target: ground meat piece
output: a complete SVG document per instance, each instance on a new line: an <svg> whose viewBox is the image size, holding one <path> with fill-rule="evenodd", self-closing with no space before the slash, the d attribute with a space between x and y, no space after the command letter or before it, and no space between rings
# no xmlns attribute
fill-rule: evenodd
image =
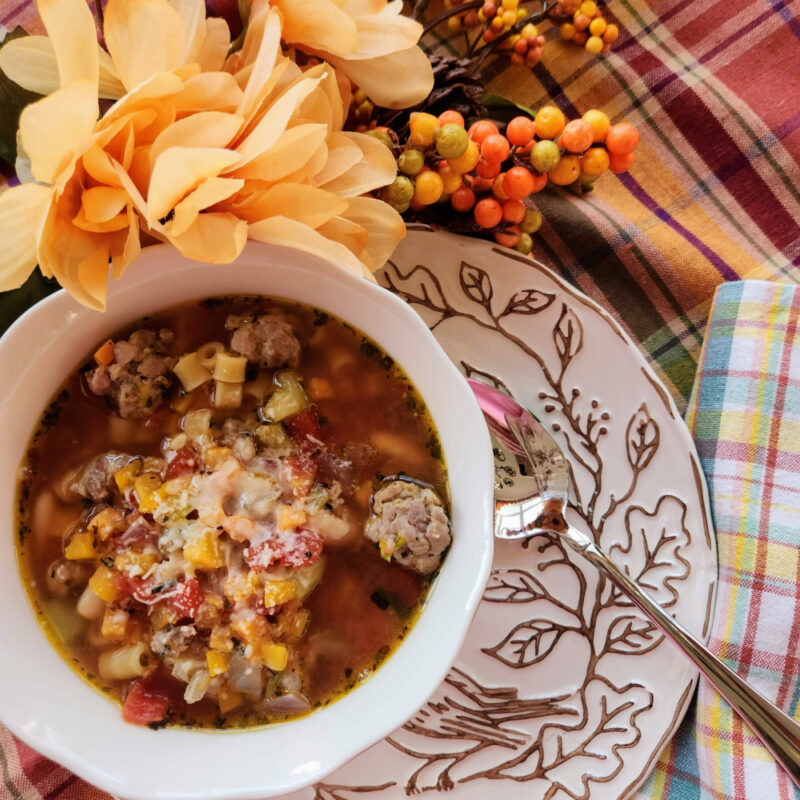
<svg viewBox="0 0 800 800"><path fill-rule="evenodd" d="M110 452L96 457L81 469L76 478L69 486L69 491L76 495L86 498L98 503L108 499L114 474L133 459L130 455Z"/></svg>
<svg viewBox="0 0 800 800"><path fill-rule="evenodd" d="M141 329L132 333L127 340L120 340L114 344L114 361L107 366L99 366L86 374L88 388L94 394L105 397L107 402L119 416L125 419L145 418L161 403L168 393L174 381L171 371L177 359L167 354L167 347L173 338L173 333L165 328L159 331Z"/></svg>
<svg viewBox="0 0 800 800"><path fill-rule="evenodd" d="M196 628L192 625L182 625L176 626L170 625L165 629L155 632L151 638L150 646L153 652L159 656L163 656L167 654L173 656L181 654L187 647L196 634Z"/></svg>
<svg viewBox="0 0 800 800"><path fill-rule="evenodd" d="M374 494L372 514L365 527L365 535L370 541L381 544L383 553L389 553L400 563L424 575L429 574L436 570L451 540L448 521L440 498L432 489L409 481L394 480Z"/></svg>
<svg viewBox="0 0 800 800"><path fill-rule="evenodd" d="M245 356L251 362L262 368L273 368L285 366L297 366L300 357L301 347L290 323L281 316L267 314L253 317L230 315L226 321L226 329L233 331L230 346L233 351Z"/></svg>
<svg viewBox="0 0 800 800"><path fill-rule="evenodd" d="M92 573L92 568L90 564L60 559L50 565L46 573L46 582L48 590L55 596L64 597L71 591L75 591L85 585Z"/></svg>

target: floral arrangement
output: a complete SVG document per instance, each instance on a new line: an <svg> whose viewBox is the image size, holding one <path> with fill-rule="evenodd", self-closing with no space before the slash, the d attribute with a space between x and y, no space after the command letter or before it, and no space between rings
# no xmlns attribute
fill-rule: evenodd
<svg viewBox="0 0 800 800"><path fill-rule="evenodd" d="M118 279L149 242L168 242L186 257L212 263L234 262L248 239L292 247L325 258L369 279L405 235L405 220L418 219L494 240L528 254L543 219L530 198L549 184L585 191L607 169L620 173L630 166L639 135L629 123L612 123L597 109L569 122L553 105L535 111L486 93L479 71L488 56L506 53L514 63L536 67L545 41L534 24L545 18L561 24L560 33L596 52L605 52L619 33L592 0L544 2L531 14L518 0L445 3L445 11L425 24L402 14L403 0L238 0L244 27L234 41L225 19L207 16L203 0L110 0L97 6L99 29L85 0L37 0L48 36L11 36L0 48L0 77L20 95L15 167L19 183L0 192L0 237L4 243L0 291L19 287L37 266L88 307L104 309L109 272ZM446 25L452 33L480 26L462 58L428 55L418 45L422 33ZM428 2L417 0L412 13L423 21Z"/></svg>

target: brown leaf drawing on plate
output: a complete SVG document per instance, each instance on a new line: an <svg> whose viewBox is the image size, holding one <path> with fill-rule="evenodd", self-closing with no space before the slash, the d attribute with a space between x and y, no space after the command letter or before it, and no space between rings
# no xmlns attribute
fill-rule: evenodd
<svg viewBox="0 0 800 800"><path fill-rule="evenodd" d="M396 782L392 781L380 785L368 786L352 786L322 783L315 784L314 787L315 792L313 800L351 800L350 795L380 792L396 785Z"/></svg>
<svg viewBox="0 0 800 800"><path fill-rule="evenodd" d="M584 574L585 566L556 538L538 535L522 542L527 551L525 567L500 567L493 570L482 601L515 609L514 617L500 616L508 626L480 651L496 665L515 672L538 668L572 636L587 660L583 679L566 695L541 699L520 697L515 687L489 688L455 666L438 694L388 741L420 762L405 786L408 794L428 789L445 790L476 779L528 781L532 798L586 800L593 785L611 781L624 767L624 752L642 739L637 717L653 707L654 695L643 683L614 684L603 671L607 658L643 656L662 644L663 636L601 575L590 585ZM437 313L432 329L451 319L467 320L499 337L529 359L539 391L543 423L553 431L569 456L573 489L569 506L587 533L599 542L607 528L624 532L624 543L615 545L613 555L636 580L666 606L677 603L679 582L689 577L689 563L680 551L691 543L684 502L671 495L660 496L652 513L632 503L642 478L660 449L661 431L645 402L620 427L597 398L586 397L571 376L587 344L583 324L567 298L556 303L556 295L523 285L503 299L486 269L461 261L456 289L445 291L432 268L419 264L406 272L391 261L383 273L383 282L408 302ZM516 321L534 315L545 328L539 341L551 341L550 348L533 349L519 334ZM609 492L604 456L610 438L621 448L628 473L614 472L615 491ZM499 484L508 485L522 476L502 453L495 459ZM504 382L486 370L462 361L462 370L510 394Z"/></svg>

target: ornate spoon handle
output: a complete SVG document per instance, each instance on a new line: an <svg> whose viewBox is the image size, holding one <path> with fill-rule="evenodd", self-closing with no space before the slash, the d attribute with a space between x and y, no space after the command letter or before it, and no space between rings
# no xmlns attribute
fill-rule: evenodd
<svg viewBox="0 0 800 800"><path fill-rule="evenodd" d="M749 685L727 666L702 643L673 619L660 605L655 602L633 581L592 541L577 529L567 526L566 530L555 531L621 589L648 618L689 658L746 722L787 773L796 786L800 787L800 724L779 709Z"/></svg>

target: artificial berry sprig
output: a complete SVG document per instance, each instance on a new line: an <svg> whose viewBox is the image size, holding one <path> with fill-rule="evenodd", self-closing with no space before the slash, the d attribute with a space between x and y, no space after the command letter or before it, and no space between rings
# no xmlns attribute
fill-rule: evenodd
<svg viewBox="0 0 800 800"><path fill-rule="evenodd" d="M604 53L608 51L619 36L618 27L614 24L608 24L596 2L592 0L584 0L572 14L572 21L562 23L559 28L559 33L562 39L572 41L594 54Z"/></svg>
<svg viewBox="0 0 800 800"><path fill-rule="evenodd" d="M492 235L497 242L526 254L532 252L532 236L542 224L542 217L531 198L548 184L567 186L576 183L589 187L604 171L624 172L632 165L639 136L636 128L626 121L612 126L605 112L593 108L580 118L568 121L562 111L553 106L545 106L533 117L517 116L508 123L503 133L491 120L478 120L467 129L461 113L450 110L437 116L422 111L411 115L407 140L402 146L394 132L384 128L376 128L368 132L384 142L397 155L399 175L382 193L382 198L401 213L410 213L422 219L442 217L442 207L448 207L457 214L472 214L472 232ZM464 225L449 225L464 230Z"/></svg>

